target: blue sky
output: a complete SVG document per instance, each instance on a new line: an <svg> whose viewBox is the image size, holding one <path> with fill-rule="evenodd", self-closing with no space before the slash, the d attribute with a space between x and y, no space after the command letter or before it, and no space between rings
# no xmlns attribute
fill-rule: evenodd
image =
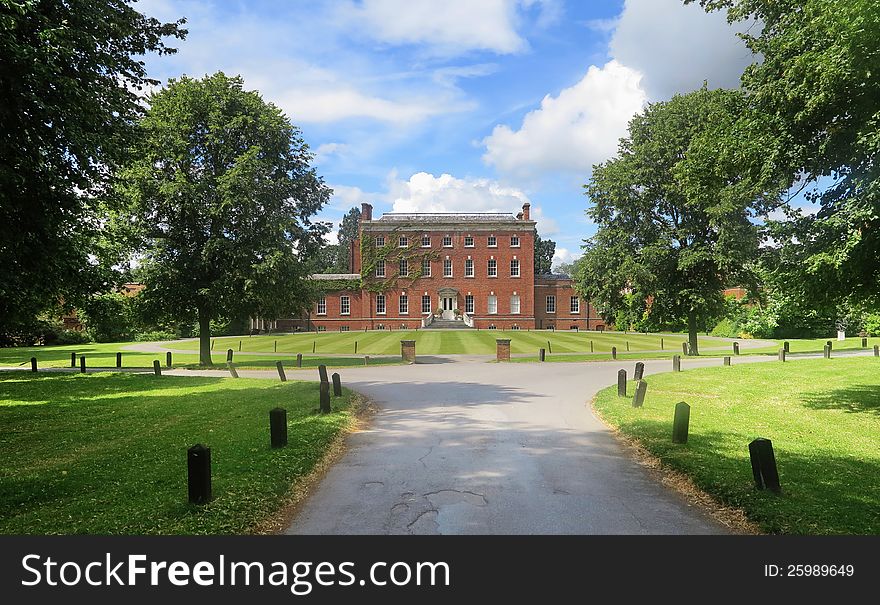
<svg viewBox="0 0 880 605"><path fill-rule="evenodd" d="M721 14L708 14L679 0L574 1L550 0L376 0L280 1L140 0L138 10L166 21L186 16L189 34L176 55L146 58L150 74L163 82L182 74L197 77L218 71L243 75L246 86L282 108L301 130L316 156L316 168L336 193L319 217L336 224L350 207L369 201L377 211L515 211L530 200L541 236L557 241L557 263L577 257L583 239L596 231L584 214L588 201L581 186L589 179L592 164L611 158L631 116L646 104L697 88L706 80L710 86L733 86L752 57Z"/></svg>

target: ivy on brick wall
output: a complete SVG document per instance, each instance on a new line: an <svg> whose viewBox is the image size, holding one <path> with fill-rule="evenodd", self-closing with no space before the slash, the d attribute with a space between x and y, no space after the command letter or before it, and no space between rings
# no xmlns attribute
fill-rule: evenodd
<svg viewBox="0 0 880 605"><path fill-rule="evenodd" d="M389 233L385 233L386 241L385 246L375 247L375 236L366 237L363 233L361 239L361 282L363 289L373 293L381 293L401 287L401 280L407 281L409 286L423 275L423 260L439 260L439 252L431 250L423 251L420 246L421 237L406 236L411 240L405 248L399 247L400 229L394 229ZM386 261L386 276L390 273L389 263L399 264L400 259L406 259L408 264L408 276L401 276L398 271L386 278L375 278L375 270L378 261L382 260Z"/></svg>

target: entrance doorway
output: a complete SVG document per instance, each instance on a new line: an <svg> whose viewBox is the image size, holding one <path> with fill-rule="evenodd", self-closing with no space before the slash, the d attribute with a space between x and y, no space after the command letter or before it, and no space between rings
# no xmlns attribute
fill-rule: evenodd
<svg viewBox="0 0 880 605"><path fill-rule="evenodd" d="M456 307L456 297L446 296L441 296L441 307L443 311L442 316L443 319L455 319L454 310Z"/></svg>

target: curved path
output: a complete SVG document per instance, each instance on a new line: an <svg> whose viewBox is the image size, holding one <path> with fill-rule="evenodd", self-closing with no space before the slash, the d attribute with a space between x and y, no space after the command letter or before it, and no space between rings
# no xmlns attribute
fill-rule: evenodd
<svg viewBox="0 0 880 605"><path fill-rule="evenodd" d="M476 362L342 369L342 383L371 397L381 408L369 429L350 436L348 452L330 470L301 509L287 533L310 534L712 534L728 531L705 513L659 483L644 467L640 466L590 410L588 403L598 390L615 382L618 369L625 366L631 375L634 362L491 364ZM646 361L646 374L671 370L669 360ZM683 369L722 363L716 359L682 360ZM275 373L242 371L241 375L270 377ZM316 371L298 374L296 378L319 379ZM772 361L763 357L748 362Z"/></svg>

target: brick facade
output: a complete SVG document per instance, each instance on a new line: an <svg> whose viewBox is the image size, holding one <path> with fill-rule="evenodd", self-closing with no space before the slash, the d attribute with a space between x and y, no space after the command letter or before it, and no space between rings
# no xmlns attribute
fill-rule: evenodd
<svg viewBox="0 0 880 605"><path fill-rule="evenodd" d="M385 214L374 221L371 205L363 204L359 237L350 250L352 274L312 276L318 282L362 280L362 290L327 290L326 295L316 302L307 318L277 321L277 329L333 331L417 329L438 310L442 310L443 319L461 321L463 326L484 329L574 329L596 329L605 325L586 301L578 299L576 314L571 312L571 297L576 296L568 276L534 276L535 221L531 220L529 204L517 215L497 213ZM546 296L555 296L557 311L547 311Z"/></svg>

